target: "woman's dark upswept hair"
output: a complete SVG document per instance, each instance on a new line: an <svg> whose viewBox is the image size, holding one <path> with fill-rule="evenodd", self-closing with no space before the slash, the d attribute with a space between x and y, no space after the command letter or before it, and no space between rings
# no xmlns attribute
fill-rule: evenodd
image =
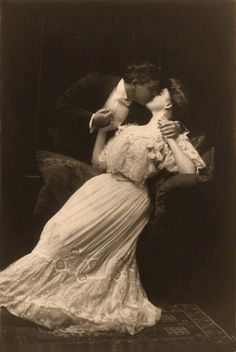
<svg viewBox="0 0 236 352"><path fill-rule="evenodd" d="M186 86L180 79L176 78L170 78L166 79L163 79L161 85L162 89L167 88L169 92L171 97L172 107L172 114L174 119L177 120L185 120L188 106L187 92L187 88Z"/></svg>

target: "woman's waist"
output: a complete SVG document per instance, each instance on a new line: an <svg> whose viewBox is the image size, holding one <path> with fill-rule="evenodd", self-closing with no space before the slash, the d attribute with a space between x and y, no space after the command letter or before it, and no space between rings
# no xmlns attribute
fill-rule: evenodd
<svg viewBox="0 0 236 352"><path fill-rule="evenodd" d="M111 170L109 169L105 172L110 175L110 177L119 182L127 182L140 187L145 188L146 188L146 182L145 184L146 179L142 178L143 179L136 177L138 178L132 178L132 175L126 174L119 171Z"/></svg>
<svg viewBox="0 0 236 352"><path fill-rule="evenodd" d="M132 183L135 181L131 180L131 179L120 172L116 172L109 170L107 170L107 173L110 174L111 177L118 181L123 182L132 182Z"/></svg>

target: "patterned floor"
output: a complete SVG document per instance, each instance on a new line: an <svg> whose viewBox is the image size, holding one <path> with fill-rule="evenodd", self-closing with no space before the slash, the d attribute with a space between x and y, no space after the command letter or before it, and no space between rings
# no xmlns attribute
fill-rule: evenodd
<svg viewBox="0 0 236 352"><path fill-rule="evenodd" d="M35 325L30 322L14 317L4 309L1 310L1 352L63 352L81 352L154 352L236 352L236 339L228 334L220 327L195 304L178 304L164 307L161 321L155 327L144 330L135 336L131 336L127 334L111 333L79 337L69 337L59 338L51 335L49 331Z"/></svg>

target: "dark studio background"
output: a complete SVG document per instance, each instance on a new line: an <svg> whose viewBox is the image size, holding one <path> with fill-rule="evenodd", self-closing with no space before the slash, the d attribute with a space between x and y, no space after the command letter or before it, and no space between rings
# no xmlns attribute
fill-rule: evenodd
<svg viewBox="0 0 236 352"><path fill-rule="evenodd" d="M45 132L49 126L55 101L69 86L92 69L113 74L121 74L127 63L137 59L144 59L157 64L168 74L185 78L190 88L192 105L188 127L195 131L206 130L209 138L216 148L215 196L209 210L209 222L204 223L200 237L205 239L197 242L196 255L208 258L208 266L196 266L188 274L189 289L182 285L178 293L183 301L193 301L207 306L216 319L221 319L226 326L232 326L234 312L234 251L233 228L235 223L233 214L234 168L233 96L234 54L233 50L234 8L233 2L221 1L184 2L178 1L156 2L135 1L35 2L2 1L2 34L1 38L2 52L1 60L2 86L2 212L1 216L2 236L1 244L2 252L2 267L30 251L40 235L35 232L32 213L40 186L40 180L34 177L37 173L37 166L35 160L35 152L39 147L51 149L51 141ZM169 282L168 290L161 292L161 279L155 276L156 268L151 273L153 282L158 281L157 287L167 301L175 298L175 286ZM161 271L165 273L165 261L169 259L163 256ZM225 314L223 318L213 309L216 307Z"/></svg>

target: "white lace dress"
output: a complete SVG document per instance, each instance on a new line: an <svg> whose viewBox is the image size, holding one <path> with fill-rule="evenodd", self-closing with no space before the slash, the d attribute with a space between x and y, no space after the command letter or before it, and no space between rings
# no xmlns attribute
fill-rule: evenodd
<svg viewBox="0 0 236 352"><path fill-rule="evenodd" d="M1 290L0 305L5 307L13 314L33 321L60 333L87 333L110 330L127 331L132 335L145 327L152 326L160 319L161 311L149 302L140 281L135 256L136 242L149 217L149 199L144 180L164 167L171 171L176 171L174 158L158 130L153 131L142 126L130 125L125 127L120 127L117 133L108 143L100 157L101 166L108 171L91 179L75 192L58 213L49 220L42 232L39 242L31 253L16 261L0 273L0 284ZM179 145L194 162L197 168L204 167L204 163L185 135L180 135L178 141Z"/></svg>

